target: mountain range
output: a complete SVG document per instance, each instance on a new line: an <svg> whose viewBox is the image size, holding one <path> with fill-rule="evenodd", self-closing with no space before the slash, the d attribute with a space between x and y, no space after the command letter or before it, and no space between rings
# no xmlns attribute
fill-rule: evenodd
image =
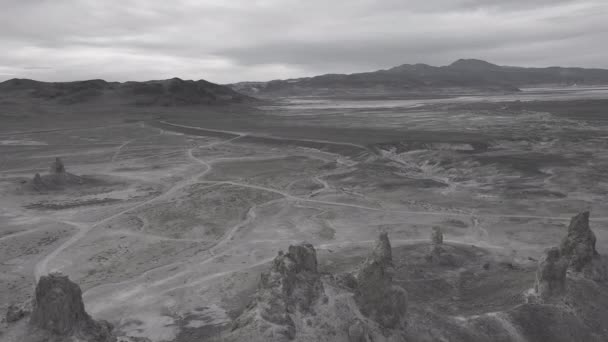
<svg viewBox="0 0 608 342"><path fill-rule="evenodd" d="M501 66L477 59L460 59L449 65L437 67L424 64L405 64L385 70L348 74L328 74L312 77L262 82L244 82L227 85L236 91L253 96L341 95L350 94L400 94L457 92L465 89L486 92L517 92L520 87L544 85L587 85L608 84L608 70L602 69L567 68L559 67L533 68Z"/></svg>
<svg viewBox="0 0 608 342"><path fill-rule="evenodd" d="M0 98L11 99L21 98L46 101L61 104L73 104L94 102L120 104L167 106L194 105L206 105L247 102L255 99L241 94L228 87L202 80L195 81L172 78L174 79L140 82L109 82L102 80L94 80L67 82L44 82L25 79L13 79L0 83Z"/></svg>
<svg viewBox="0 0 608 342"><path fill-rule="evenodd" d="M379 95L414 96L433 96L452 95L471 92L482 93L514 93L527 86L559 85L563 86L608 84L608 69L567 68L561 67L532 68L501 66L477 59L460 59L449 65L437 67L424 64L405 64L385 70L348 74L328 74L312 77L260 82L244 82L222 85L202 80L195 81L176 78L141 82L109 82L102 80L92 80L68 82L44 82L27 79L12 79L0 83L0 101L12 101L19 99L46 101L59 104L73 104L95 102L107 104L115 104L163 106L208 105L252 102L259 98L267 98L287 96L371 96Z"/></svg>

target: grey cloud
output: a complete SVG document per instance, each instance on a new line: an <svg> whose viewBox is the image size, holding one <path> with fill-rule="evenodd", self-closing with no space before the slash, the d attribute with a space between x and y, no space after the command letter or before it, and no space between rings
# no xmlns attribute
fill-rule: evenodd
<svg viewBox="0 0 608 342"><path fill-rule="evenodd" d="M437 12L460 11L489 10L487 11L521 11L539 9L574 3L581 0L485 0L433 0L427 1L405 0L389 0L381 1L365 0L364 2L368 3L369 8L374 8L378 10L408 10L412 12Z"/></svg>
<svg viewBox="0 0 608 342"><path fill-rule="evenodd" d="M305 76L328 72L352 72L370 70L406 63L444 64L461 57L487 58L496 63L538 65L543 63L606 67L608 50L602 43L608 29L608 4L603 0L340 0L333 1L319 0L173 0L4 0L0 18L0 39L5 51L0 57L1 74L54 80L77 79L100 77L117 80L161 78L165 77L202 78L220 82Z"/></svg>
<svg viewBox="0 0 608 342"><path fill-rule="evenodd" d="M449 63L456 59L469 57L492 58L495 63L514 64L524 62L528 65L542 66L542 62L550 61L555 64L569 59L556 55L549 58L545 55L553 55L554 51L547 49L544 54L533 47L540 45L552 44L578 46L579 41L584 41L599 54L608 53L602 45L593 44L593 40L600 41L608 34L608 24L604 19L607 12L595 12L569 13L518 22L519 26L505 25L498 27L487 27L460 23L460 27L450 27L430 31L426 29L406 31L401 31L398 24L390 33L380 33L372 35L342 35L342 39L334 39L335 34L328 33L327 38L323 40L286 40L254 45L227 48L218 53L234 60L241 64L249 65L275 63L290 63L311 67L318 70L344 72L348 70L364 71L376 68L383 68L405 63L426 63L440 65ZM608 67L608 62L598 59L595 65ZM520 52L501 56L500 50ZM581 47L568 52L582 51ZM533 63L535 58L541 63Z"/></svg>

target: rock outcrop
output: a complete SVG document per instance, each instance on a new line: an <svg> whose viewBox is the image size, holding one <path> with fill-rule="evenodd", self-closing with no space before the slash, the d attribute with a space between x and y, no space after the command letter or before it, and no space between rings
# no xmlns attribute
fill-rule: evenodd
<svg viewBox="0 0 608 342"><path fill-rule="evenodd" d="M601 259L596 249L596 237L589 225L589 212L582 212L571 218L567 234L563 239L559 247L549 249L539 263L534 291L529 293L528 300L545 302L551 299L559 298L568 292L566 286L568 270L581 274L585 277L600 282L608 278L608 267Z"/></svg>
<svg viewBox="0 0 608 342"><path fill-rule="evenodd" d="M61 189L69 185L74 185L81 184L84 182L83 178L67 172L65 166L60 158L56 157L49 167L49 174L42 176L37 172L32 182L34 189L38 191L55 190Z"/></svg>
<svg viewBox="0 0 608 342"><path fill-rule="evenodd" d="M90 317L85 310L80 287L63 275L56 273L40 277L35 291L34 308L29 322L30 330L35 337L41 336L43 341L66 340L96 342L113 342L117 339L111 334L112 326L104 321L97 322ZM38 341L35 338L31 340Z"/></svg>
<svg viewBox="0 0 608 342"><path fill-rule="evenodd" d="M566 289L566 279L568 264L568 260L562 257L559 247L553 247L547 251L546 255L540 260L536 276L535 290L537 297L543 301L562 295Z"/></svg>
<svg viewBox="0 0 608 342"><path fill-rule="evenodd" d="M407 308L407 304L406 293L404 289L393 284L394 269L390 242L387 233L381 233L371 254L363 264L360 269L357 275L357 281L358 285L355 294L355 299L362 313L382 326L386 328L396 328L401 324Z"/></svg>
<svg viewBox="0 0 608 342"><path fill-rule="evenodd" d="M562 255L569 260L569 264L571 269L577 272L581 272L588 265L589 265L598 254L595 247L596 243L596 237L589 225L589 211L578 214L571 219L567 234L562 241L560 247L560 251Z"/></svg>
<svg viewBox="0 0 608 342"><path fill-rule="evenodd" d="M253 329L252 334L262 335L263 339L253 339L268 341L285 341L293 339L296 334L296 326L291 315L310 314L314 303L323 295L323 288L317 268L316 251L311 244L303 243L290 246L287 253L280 252L274 260L270 271L262 274L259 288L253 301L248 308L235 322L233 330L244 328Z"/></svg>

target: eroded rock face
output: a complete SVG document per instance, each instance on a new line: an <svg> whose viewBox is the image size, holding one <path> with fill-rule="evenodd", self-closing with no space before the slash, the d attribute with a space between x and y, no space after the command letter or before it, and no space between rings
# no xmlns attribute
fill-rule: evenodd
<svg viewBox="0 0 608 342"><path fill-rule="evenodd" d="M245 327L253 328L256 332L262 334L269 341L281 341L293 339L296 335L295 326L291 315L297 312L305 314L311 313L312 306L319 299L323 292L323 288L317 269L316 251L311 244L304 243L290 246L287 253L280 252L273 262L272 268L269 272L262 274L259 288L254 300L247 311L236 320L233 330Z"/></svg>
<svg viewBox="0 0 608 342"><path fill-rule="evenodd" d="M82 299L82 293L78 285L70 281L68 277L60 274L55 273L40 278L35 290L34 308L29 323L31 327L55 337L72 337L76 339L94 342L103 342L116 341L111 332L112 327L106 322L96 322L86 313Z"/></svg>
<svg viewBox="0 0 608 342"><path fill-rule="evenodd" d="M596 243L596 236L590 228L589 225L589 211L578 214L572 218L569 226L567 235L562 241L560 247L560 251L563 256L569 260L570 268L578 272L582 271L585 266L590 264L592 261L598 254L595 247Z"/></svg>
<svg viewBox="0 0 608 342"><path fill-rule="evenodd" d="M357 276L357 280L358 286L355 292L355 299L361 312L366 316L372 319L384 327L389 328L397 327L401 323L407 309L406 296L405 290L400 287L393 284L394 269L392 257L392 251L389 239L387 233L381 233L371 254L361 267Z"/></svg>
<svg viewBox="0 0 608 342"><path fill-rule="evenodd" d="M568 265L568 260L562 257L559 247L553 247L547 251L546 255L540 261L536 275L535 292L542 301L563 294L566 288L566 277Z"/></svg>
<svg viewBox="0 0 608 342"><path fill-rule="evenodd" d="M280 287L286 300L287 307L289 312L299 309L304 311L308 311L311 305L319 296L322 292L322 286L319 280L319 275L317 271L317 263L316 252L312 244L302 244L289 246L288 252L275 258L271 272L262 280L262 286L271 287Z"/></svg>

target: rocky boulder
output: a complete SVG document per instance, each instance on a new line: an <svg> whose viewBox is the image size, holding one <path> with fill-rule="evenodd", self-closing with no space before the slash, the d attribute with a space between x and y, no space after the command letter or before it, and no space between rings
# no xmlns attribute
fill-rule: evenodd
<svg viewBox="0 0 608 342"><path fill-rule="evenodd" d="M394 328L399 326L405 314L407 308L406 297L406 292L400 287L393 284L394 269L390 242L387 233L381 233L371 254L362 265L357 275L357 281L358 285L355 294L355 299L361 312L366 316L372 319L385 328Z"/></svg>
<svg viewBox="0 0 608 342"><path fill-rule="evenodd" d="M540 261L536 274L535 293L543 302L549 299L563 294L566 289L566 277L568 265L568 260L562 257L559 247L553 247L547 251L546 255Z"/></svg>
<svg viewBox="0 0 608 342"><path fill-rule="evenodd" d="M568 259L569 261L570 268L577 272L582 271L598 254L596 250L596 237L589 225L589 211L578 214L571 219L567 234L562 241L560 247L561 255Z"/></svg>
<svg viewBox="0 0 608 342"><path fill-rule="evenodd" d="M36 287L32 313L29 323L32 332L49 340L71 339L76 341L101 342L113 342L117 339L111 333L112 328L110 324L103 321L99 322L95 321L86 313L82 299L82 293L80 287L63 275L56 273L40 277Z"/></svg>
<svg viewBox="0 0 608 342"><path fill-rule="evenodd" d="M296 326L292 318L294 314L302 315L311 314L313 305L320 297L324 291L317 268L317 260L315 248L311 244L304 243L290 246L287 253L280 252L273 261L270 271L262 274L260 284L254 300L249 307L235 322L232 330L243 329L252 329L251 333L257 336L262 336L258 339L253 340L276 341L284 341L293 339L296 334Z"/></svg>

